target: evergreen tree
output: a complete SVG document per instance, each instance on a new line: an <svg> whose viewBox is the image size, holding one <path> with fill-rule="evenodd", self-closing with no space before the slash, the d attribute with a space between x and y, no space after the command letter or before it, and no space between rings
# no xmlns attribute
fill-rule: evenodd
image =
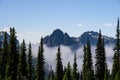
<svg viewBox="0 0 120 80"><path fill-rule="evenodd" d="M71 73L71 69L70 62L68 62L67 69L63 78L63 80L73 80L72 77Z"/></svg>
<svg viewBox="0 0 120 80"><path fill-rule="evenodd" d="M95 70L95 80L104 80L105 71L106 59L105 54L104 41L102 38L101 32L100 30L97 43L96 48L96 55L95 59L96 57Z"/></svg>
<svg viewBox="0 0 120 80"><path fill-rule="evenodd" d="M106 59L105 48L104 41L104 37L102 40L103 44L101 45L103 45L102 49L103 47L103 53L105 54L103 54L105 61L104 59L105 67L104 76L104 80L109 80L110 78L110 76L107 64Z"/></svg>
<svg viewBox="0 0 120 80"><path fill-rule="evenodd" d="M1 44L0 47L0 80L2 79L2 53Z"/></svg>
<svg viewBox="0 0 120 80"><path fill-rule="evenodd" d="M8 46L7 37L7 33L5 31L4 36L4 38L3 47L1 55L1 59L0 68L1 66L0 72L1 78L4 79L5 75L5 71L7 63L8 50Z"/></svg>
<svg viewBox="0 0 120 80"><path fill-rule="evenodd" d="M55 80L62 80L63 76L63 67L61 57L60 47L59 45L58 50L56 61L56 69L55 76Z"/></svg>
<svg viewBox="0 0 120 80"><path fill-rule="evenodd" d="M5 80L16 80L17 76L17 72L18 60L18 46L16 37L16 33L14 28L10 28L10 42L8 48L8 52L9 54L8 55L6 68L5 75Z"/></svg>
<svg viewBox="0 0 120 80"><path fill-rule="evenodd" d="M106 62L105 69L104 80L110 80L110 76L107 64Z"/></svg>
<svg viewBox="0 0 120 80"><path fill-rule="evenodd" d="M44 60L43 50L44 52L43 47L43 38L41 38L41 42L39 47L37 59L36 72L36 80L44 80L45 74L45 66L44 68L45 60L44 62L45 58Z"/></svg>
<svg viewBox="0 0 120 80"><path fill-rule="evenodd" d="M83 49L84 53L83 60L82 70L81 74L82 72L81 76L82 74L82 80L86 80L87 74L86 76L87 69L86 65L87 59L86 53L87 55L86 50L86 46L84 46L84 51Z"/></svg>
<svg viewBox="0 0 120 80"><path fill-rule="evenodd" d="M32 59L33 61L31 48L31 43L29 43L28 54L28 63L27 67L28 71L28 80L33 80L34 78L34 70L33 72L34 68L33 70L34 66L33 63Z"/></svg>
<svg viewBox="0 0 120 80"><path fill-rule="evenodd" d="M80 80L80 73L78 71L77 74L76 80Z"/></svg>
<svg viewBox="0 0 120 80"><path fill-rule="evenodd" d="M77 72L77 66L76 57L76 53L75 53L73 66L73 70L72 74L73 80L78 80L77 77L78 77Z"/></svg>
<svg viewBox="0 0 120 80"><path fill-rule="evenodd" d="M87 41L87 45L88 46L84 47L84 54L83 67L83 80L94 80L94 72L92 62L92 57L90 43L88 39Z"/></svg>
<svg viewBox="0 0 120 80"><path fill-rule="evenodd" d="M114 49L115 54L114 52L113 62L112 69L112 75L111 73L112 80L115 80L115 77L119 69L119 65L118 65L120 62L119 57L120 59L120 35L119 22L119 17L118 19L116 33L116 41Z"/></svg>
<svg viewBox="0 0 120 80"><path fill-rule="evenodd" d="M46 80L54 80L54 72L51 66L51 69L49 73L48 74L48 79Z"/></svg>
<svg viewBox="0 0 120 80"><path fill-rule="evenodd" d="M83 72L81 70L80 74L80 78L78 79L83 80Z"/></svg>
<svg viewBox="0 0 120 80"><path fill-rule="evenodd" d="M116 75L114 80L120 80L120 71L118 71Z"/></svg>
<svg viewBox="0 0 120 80"><path fill-rule="evenodd" d="M87 40L87 45L86 49L87 53L86 51L87 55L86 54L87 59L86 66L87 68L87 80L94 80L94 72L92 60L91 48L89 40Z"/></svg>
<svg viewBox="0 0 120 80"><path fill-rule="evenodd" d="M28 76L28 74L26 73L28 73L27 69L27 65L26 54L26 49L25 42L24 39L21 45L21 53L19 59L18 72L18 74L17 79L20 80L20 79L23 80L27 80Z"/></svg>
<svg viewBox="0 0 120 80"><path fill-rule="evenodd" d="M66 67L64 65L63 74L64 75L66 71Z"/></svg>

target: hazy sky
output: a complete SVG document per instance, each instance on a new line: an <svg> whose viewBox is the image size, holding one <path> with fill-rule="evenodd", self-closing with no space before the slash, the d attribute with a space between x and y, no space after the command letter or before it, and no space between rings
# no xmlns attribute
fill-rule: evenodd
<svg viewBox="0 0 120 80"><path fill-rule="evenodd" d="M116 22L118 17L120 17L120 0L0 0L0 30L6 30L10 27L15 27L18 37L18 39L22 40L23 38L27 41L26 42L30 41L35 42L39 42L41 36L43 36L43 37L51 33L53 30L58 28L66 32L71 36L76 36L76 37L80 36L83 32L87 31L91 31L91 30L95 31L99 31L99 29L101 29L103 34L113 37L115 36Z"/></svg>

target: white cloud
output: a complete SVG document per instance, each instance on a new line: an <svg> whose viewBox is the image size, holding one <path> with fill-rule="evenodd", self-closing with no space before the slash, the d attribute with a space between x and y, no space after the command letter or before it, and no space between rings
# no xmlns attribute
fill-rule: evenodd
<svg viewBox="0 0 120 80"><path fill-rule="evenodd" d="M52 47L54 48L47 47L45 44L44 46L44 53L45 59L48 65L49 63L49 66L52 66L55 70L55 65L56 63L55 58L56 60L57 47ZM73 57L74 53L69 47L63 46L61 44L61 55L62 61L64 66L66 66L69 60L70 61L72 65L73 61L74 55ZM37 55L37 52L35 52L39 50L37 50L38 46L39 45L33 45L32 51L33 49L34 57L38 56ZM36 46L37 46L37 47L36 48Z"/></svg>
<svg viewBox="0 0 120 80"><path fill-rule="evenodd" d="M54 67L52 68L55 69L55 65L56 63L55 58L56 60L57 47L52 47L54 48L47 47L45 44L44 47L44 54L47 65L48 63L50 68L50 66ZM62 46L61 44L61 54L63 65L64 66L66 66L69 61L71 65L72 66L74 58L75 51L74 53L69 47L65 46ZM112 59L114 52L113 53L113 48L109 46L106 46L106 51L107 61L109 69L113 68L112 67ZM83 60L83 47L79 48L77 51L76 49L77 56L77 60L78 68L79 72L82 68ZM91 46L92 53L93 65L94 67L95 61L95 48L97 47L94 46L92 48ZM38 49L37 51L38 45L36 48L36 45L33 45L33 50L32 48L34 55L35 58L37 55L37 53Z"/></svg>

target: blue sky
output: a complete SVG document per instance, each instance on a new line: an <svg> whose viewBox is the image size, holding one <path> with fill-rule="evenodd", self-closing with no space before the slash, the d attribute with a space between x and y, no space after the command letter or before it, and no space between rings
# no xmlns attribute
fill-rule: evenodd
<svg viewBox="0 0 120 80"><path fill-rule="evenodd" d="M103 34L113 37L115 36L115 33L117 18L120 17L120 0L0 0L0 30L8 30L9 27L15 27L17 33L18 39L22 40L23 38L27 41L26 42L32 41L33 42L39 42L41 36L45 36L52 33L52 31L58 28L65 32L67 32L70 36L74 36L76 37L80 36L83 32L88 31L99 31L99 29L101 29Z"/></svg>

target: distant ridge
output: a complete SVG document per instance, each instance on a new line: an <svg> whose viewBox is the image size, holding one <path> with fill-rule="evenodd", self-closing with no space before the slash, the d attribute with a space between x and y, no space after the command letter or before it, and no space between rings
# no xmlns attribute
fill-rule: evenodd
<svg viewBox="0 0 120 80"><path fill-rule="evenodd" d="M47 46L52 47L56 46L61 45L69 46L77 48L86 44L87 40L88 37L91 43L91 45L96 45L97 40L98 36L98 32L90 31L85 32L79 37L70 37L65 31L65 33L59 29L57 29L53 31L52 34L49 35L44 38L44 42ZM105 45L114 45L115 41L115 39L114 38L103 35L103 36L105 40Z"/></svg>
<svg viewBox="0 0 120 80"><path fill-rule="evenodd" d="M92 46L95 46L97 41L98 36L98 32L90 31L85 32L79 37L70 37L68 33L65 32L65 34L62 30L58 29L57 29L53 31L52 34L48 35L49 36L44 37L44 44L45 44L49 47L54 47L60 45L68 46L72 48L73 49L77 49L82 46L86 44L87 40L88 37ZM115 40L114 38L103 35L103 36L105 40L103 41L105 41L105 45L114 46ZM3 43L4 37L4 33L6 32L1 31L0 34L0 45L4 44ZM10 36L7 32L7 36L8 40L7 40L9 43ZM19 45L19 42L17 39L18 43Z"/></svg>

